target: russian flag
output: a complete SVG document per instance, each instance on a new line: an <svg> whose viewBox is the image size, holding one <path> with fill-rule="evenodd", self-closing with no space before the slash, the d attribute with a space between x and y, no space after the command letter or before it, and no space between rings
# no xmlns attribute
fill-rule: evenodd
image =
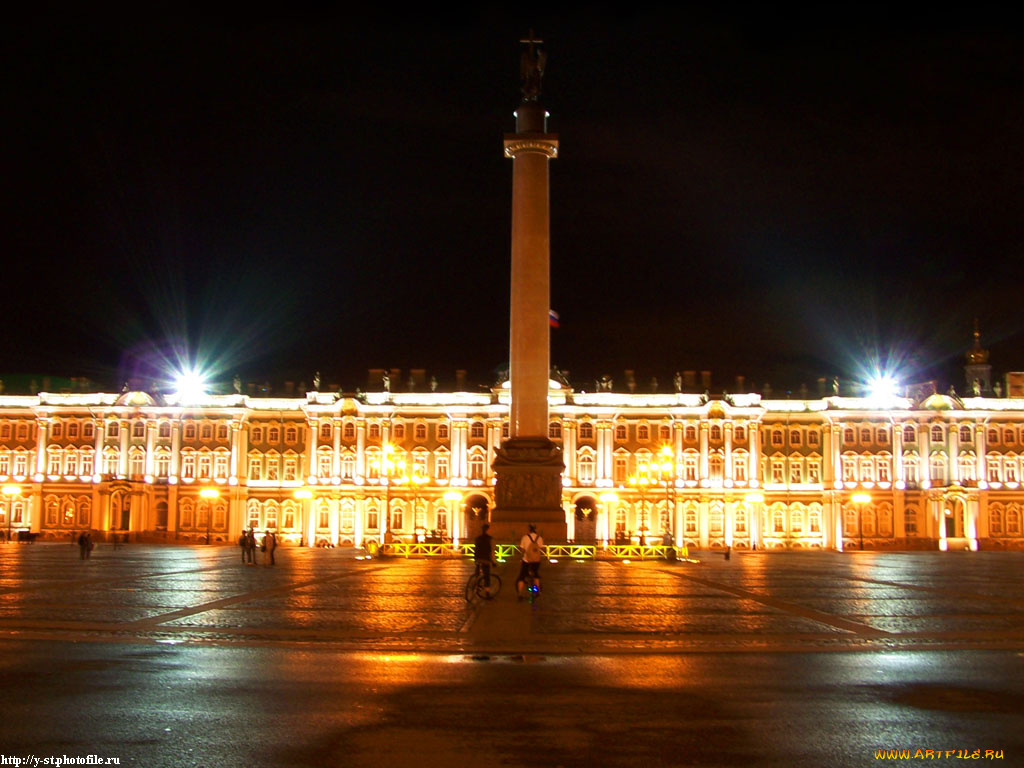
<svg viewBox="0 0 1024 768"><path fill-rule="evenodd" d="M549 323L550 327L555 328L559 328L559 324L560 320L558 313L553 310L549 310Z"/></svg>

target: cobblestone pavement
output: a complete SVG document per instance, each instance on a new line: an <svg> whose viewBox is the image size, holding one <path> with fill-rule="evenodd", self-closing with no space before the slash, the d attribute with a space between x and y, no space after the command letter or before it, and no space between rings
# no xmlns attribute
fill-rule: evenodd
<svg viewBox="0 0 1024 768"><path fill-rule="evenodd" d="M462 589L473 566L462 560L357 560L351 551L280 549L276 566L244 566L237 549L224 547L99 546L87 562L69 544L0 545L0 758L117 757L121 764L165 768L185 766L449 766L479 763L550 768L610 766L859 766L877 764L888 750L904 750L896 765L1001 753L1001 765L1024 765L1024 598L1019 577L1024 555L1009 553L737 553L727 562L719 554L695 563L560 562L543 566L544 592L534 605L514 599L515 562L498 568L505 588L494 602L466 604Z"/></svg>
<svg viewBox="0 0 1024 768"><path fill-rule="evenodd" d="M1010 649L1024 648L1024 595L1019 588L1024 556L1014 553L743 553L726 562L721 555L707 555L699 563L571 561L544 564L544 593L535 605L517 603L512 586L518 565L511 562L498 567L506 587L495 601L466 605L462 589L473 565L463 560L361 560L348 550L279 549L276 566L243 565L238 549L225 547L100 546L87 561L79 560L77 546L38 544L0 547L0 638L53 638L231 643L324 643L363 650L576 652L806 650L949 648Z"/></svg>

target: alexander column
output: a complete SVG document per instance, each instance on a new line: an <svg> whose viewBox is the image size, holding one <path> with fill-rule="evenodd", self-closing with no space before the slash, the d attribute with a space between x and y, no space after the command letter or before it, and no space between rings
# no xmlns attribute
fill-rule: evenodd
<svg viewBox="0 0 1024 768"><path fill-rule="evenodd" d="M516 133L504 136L504 155L513 160L513 188L511 246L510 361L511 401L508 438L497 451L493 467L496 474L495 505L491 532L497 539L518 541L531 522L549 542L566 540L566 524L561 502L563 462L560 448L548 438L548 395L550 371L549 311L550 307L549 160L557 157L558 135L546 133L547 114L540 102L541 83L546 57L531 34L521 65L523 99L516 112Z"/></svg>

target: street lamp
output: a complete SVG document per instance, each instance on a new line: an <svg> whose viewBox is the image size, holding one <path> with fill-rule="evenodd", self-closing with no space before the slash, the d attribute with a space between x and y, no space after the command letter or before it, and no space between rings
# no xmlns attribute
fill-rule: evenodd
<svg viewBox="0 0 1024 768"><path fill-rule="evenodd" d="M851 495L851 502L855 505L858 510L858 523L859 545L860 551L864 551L863 528L863 506L871 502L871 495L865 492L858 492Z"/></svg>
<svg viewBox="0 0 1024 768"><path fill-rule="evenodd" d="M603 507L603 524L602 529L603 535L602 539L605 550L608 544L610 523L610 512L613 506L619 499L618 495L614 492L609 491L601 494L599 499Z"/></svg>
<svg viewBox="0 0 1024 768"><path fill-rule="evenodd" d="M745 500L752 506L752 510L755 514L750 526L752 548L755 550L762 531L761 514L761 506L765 499L763 493L759 492L752 492L745 495Z"/></svg>
<svg viewBox="0 0 1024 768"><path fill-rule="evenodd" d="M452 541L454 547L458 548L459 544L459 530L458 519L455 514L453 505L449 513L451 521ZM450 490L443 495L444 501L451 505L462 500L462 494L456 491Z"/></svg>
<svg viewBox="0 0 1024 768"><path fill-rule="evenodd" d="M414 532L418 540L420 527L417 512L419 497L418 489L429 481L429 478L424 475L417 474L414 467L413 473L402 477L399 481L404 484L408 484L412 489L413 495L413 514ZM425 518L424 520L423 530L425 535Z"/></svg>
<svg viewBox="0 0 1024 768"><path fill-rule="evenodd" d="M382 447L381 458L371 463L378 471L378 476L383 480L386 489L385 496L385 506L384 525L379 526L380 530L380 542L385 544L386 536L391 527L390 490L392 479L404 475L406 464L405 460L395 456L395 446L391 443L385 443Z"/></svg>
<svg viewBox="0 0 1024 768"><path fill-rule="evenodd" d="M206 534L206 544L210 545L211 529L211 520L213 512L212 502L211 500L219 498L220 494L219 489L211 487L205 487L200 490L200 497L207 500L206 519L207 517Z"/></svg>
<svg viewBox="0 0 1024 768"><path fill-rule="evenodd" d="M2 493L7 499L7 507L6 511L7 521L7 543L11 542L11 526L13 514L13 500L21 494L21 486L14 484L7 484L2 487Z"/></svg>
<svg viewBox="0 0 1024 768"><path fill-rule="evenodd" d="M664 482L666 491L666 508L669 524L667 530L674 541L675 507L674 501L675 491L675 481L677 473L677 464L673 448L666 444L661 447L659 454L661 458L660 463L653 465L657 472L659 482Z"/></svg>
<svg viewBox="0 0 1024 768"><path fill-rule="evenodd" d="M313 546L313 535L314 529L312 525L312 510L309 505L303 503L312 499L313 495L312 491L307 488L299 488L293 491L293 497L301 503L303 512L302 517L302 533L300 533L300 544L305 538L304 534L308 531L310 535L307 546Z"/></svg>
<svg viewBox="0 0 1024 768"><path fill-rule="evenodd" d="M639 488L641 497L640 513L639 538L638 543L643 546L644 542L644 533L647 529L647 520L645 496L646 487L652 482L651 473L651 465L645 462L639 464L637 468L637 474L629 477L628 481L630 485Z"/></svg>

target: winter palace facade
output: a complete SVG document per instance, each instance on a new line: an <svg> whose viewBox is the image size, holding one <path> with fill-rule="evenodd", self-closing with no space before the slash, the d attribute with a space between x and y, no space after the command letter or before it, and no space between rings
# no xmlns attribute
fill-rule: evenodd
<svg viewBox="0 0 1024 768"><path fill-rule="evenodd" d="M284 542L351 547L391 539L464 540L472 537L493 506L493 453L505 434L510 392L500 386L487 393L369 393L356 397L316 391L298 399L205 394L196 403L147 393L0 395L0 530L4 535L66 540L86 529L96 537L191 542L234 541L244 528L276 530ZM672 541L697 548L886 549L1023 549L1024 398L966 397L934 394L922 400L836 397L770 401L752 393L716 399L694 394L581 393L551 382L549 437L564 449L563 501L570 540L579 542Z"/></svg>

